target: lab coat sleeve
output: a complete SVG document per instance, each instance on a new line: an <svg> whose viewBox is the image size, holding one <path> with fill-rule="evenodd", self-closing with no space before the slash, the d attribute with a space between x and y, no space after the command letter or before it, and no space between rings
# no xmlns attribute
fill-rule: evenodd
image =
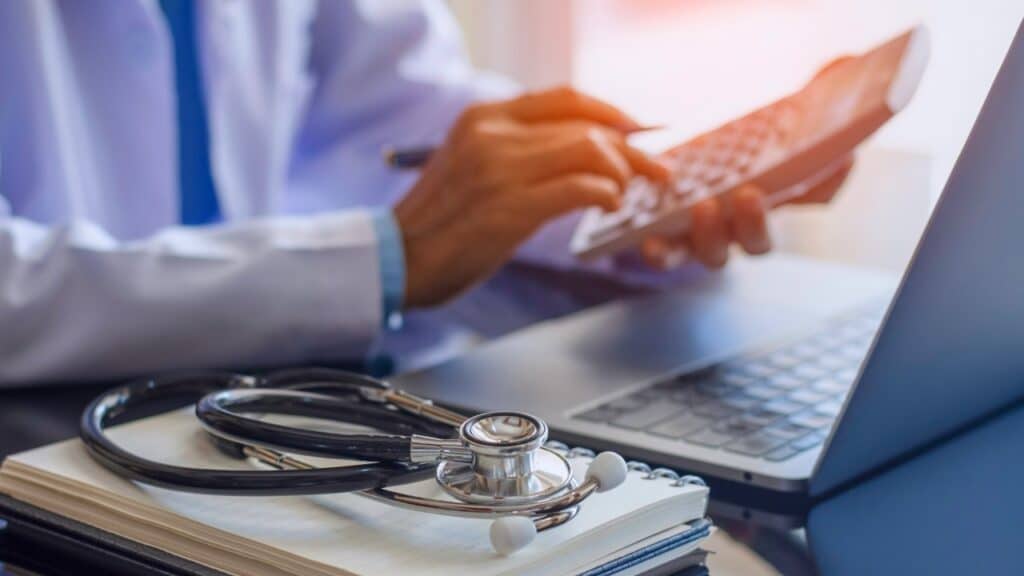
<svg viewBox="0 0 1024 576"><path fill-rule="evenodd" d="M0 201L0 386L122 378L141 374L200 367L258 367L300 362L361 359L382 323L377 249L371 214L355 211L303 218L278 218L203 229L171 228L143 240L119 243L93 223L79 222L51 228L9 215Z"/></svg>

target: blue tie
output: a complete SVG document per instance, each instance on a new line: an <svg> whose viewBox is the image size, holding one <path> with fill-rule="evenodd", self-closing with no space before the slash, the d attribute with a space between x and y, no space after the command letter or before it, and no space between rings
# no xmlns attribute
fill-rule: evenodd
<svg viewBox="0 0 1024 576"><path fill-rule="evenodd" d="M212 223L220 220L221 215L212 177L209 158L207 125L202 98L198 63L196 55L194 0L160 0L160 5L165 15L173 39L179 132L178 157L180 184L180 203L181 223L187 225L200 225Z"/></svg>

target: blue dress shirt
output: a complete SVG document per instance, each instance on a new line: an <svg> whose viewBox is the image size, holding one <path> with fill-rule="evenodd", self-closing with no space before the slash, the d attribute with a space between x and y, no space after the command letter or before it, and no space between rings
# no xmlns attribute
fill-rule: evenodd
<svg viewBox="0 0 1024 576"><path fill-rule="evenodd" d="M195 29L195 8L193 0L160 0L160 6L164 13L173 39L179 137L179 163L181 222L185 225L200 225L213 223L222 219L210 166L207 121L201 93L201 82L196 54ZM405 274L404 254L400 231L390 209L376 212L373 219L377 240L382 293L383 317L385 326L396 326L400 321L399 313L404 302Z"/></svg>

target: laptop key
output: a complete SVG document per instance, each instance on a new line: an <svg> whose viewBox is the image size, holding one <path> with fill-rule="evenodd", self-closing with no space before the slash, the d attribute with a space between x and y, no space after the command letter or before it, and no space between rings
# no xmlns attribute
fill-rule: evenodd
<svg viewBox="0 0 1024 576"><path fill-rule="evenodd" d="M771 424L783 417L783 414L770 410L765 406L761 406L739 416L749 423L762 427Z"/></svg>
<svg viewBox="0 0 1024 576"><path fill-rule="evenodd" d="M778 398L773 400L772 400L763 405L764 409L784 415L791 415L804 409L807 405L797 402L795 402L786 398Z"/></svg>
<svg viewBox="0 0 1024 576"><path fill-rule="evenodd" d="M767 460L777 462L786 460L802 452L790 446L782 446L769 452L763 456Z"/></svg>
<svg viewBox="0 0 1024 576"><path fill-rule="evenodd" d="M827 427L831 425L834 419L833 417L819 413L815 411L805 411L789 418L789 422L801 426L814 429L818 429Z"/></svg>
<svg viewBox="0 0 1024 576"><path fill-rule="evenodd" d="M618 410L612 409L605 406L600 406L579 414L574 415L573 418L592 422L605 423L617 417L622 413Z"/></svg>
<svg viewBox="0 0 1024 576"><path fill-rule="evenodd" d="M697 405L691 409L694 413L705 417L719 419L729 417L735 415L739 410L727 404L717 401L709 402Z"/></svg>
<svg viewBox="0 0 1024 576"><path fill-rule="evenodd" d="M801 403L807 405L816 404L826 400L830 397L830 395L811 390L804 389L795 391L787 397L790 401Z"/></svg>
<svg viewBox="0 0 1024 576"><path fill-rule="evenodd" d="M787 445L799 451L810 449L822 443L825 437L823 434L815 433L793 441Z"/></svg>
<svg viewBox="0 0 1024 576"><path fill-rule="evenodd" d="M761 400L769 400L779 396L785 393L785 391L781 389L768 386L751 386L743 391L748 395Z"/></svg>
<svg viewBox="0 0 1024 576"><path fill-rule="evenodd" d="M792 440L805 436L816 429L805 427L788 421L784 421L773 425L768 429L775 435L785 437Z"/></svg>
<svg viewBox="0 0 1024 576"><path fill-rule="evenodd" d="M720 433L729 435L735 438L747 435L760 430L763 426L747 420L742 415L719 423L712 426L712 430Z"/></svg>
<svg viewBox="0 0 1024 576"><path fill-rule="evenodd" d="M837 416L842 408L842 403L835 401L825 402L814 407L816 412L833 418Z"/></svg>
<svg viewBox="0 0 1024 576"><path fill-rule="evenodd" d="M749 410L762 403L762 400L741 392L726 397L721 400L721 402L738 410Z"/></svg>
<svg viewBox="0 0 1024 576"><path fill-rule="evenodd" d="M856 378L857 374L857 368L848 368L850 369L845 369L838 372L834 375L834 378L849 385L851 385Z"/></svg>
<svg viewBox="0 0 1024 576"><path fill-rule="evenodd" d="M753 456L758 456L772 450L780 447L786 443L788 439L775 436L766 431L757 434L753 434L732 442L725 446L726 450L737 453Z"/></svg>
<svg viewBox="0 0 1024 576"><path fill-rule="evenodd" d="M689 413L684 412L663 421L646 429L649 433L670 438L681 438L686 435L707 427L714 421L711 419L702 417Z"/></svg>
<svg viewBox="0 0 1024 576"><path fill-rule="evenodd" d="M735 436L715 431L709 428L706 428L697 432L689 434L685 438L686 441L693 443L710 447L719 447L734 439Z"/></svg>
<svg viewBox="0 0 1024 576"><path fill-rule="evenodd" d="M603 406L609 407L608 408L626 412L637 410L646 406L648 402L636 396L624 396L608 402Z"/></svg>
<svg viewBox="0 0 1024 576"><path fill-rule="evenodd" d="M772 375L779 371L778 368L767 362L752 362L744 366L745 373L758 378L764 378Z"/></svg>
<svg viewBox="0 0 1024 576"><path fill-rule="evenodd" d="M828 371L820 367L810 364L802 364L795 367L789 373L795 377L807 380L814 380L828 375Z"/></svg>
<svg viewBox="0 0 1024 576"><path fill-rule="evenodd" d="M678 389L672 390L668 393L667 398L670 401L684 406L690 404L695 392L689 388Z"/></svg>
<svg viewBox="0 0 1024 576"><path fill-rule="evenodd" d="M841 370L849 367L851 363L850 359L842 356L830 354L824 354L816 359L816 364L828 370Z"/></svg>
<svg viewBox="0 0 1024 576"><path fill-rule="evenodd" d="M849 384L845 384L840 381L833 378L825 378L814 381L811 385L811 389L828 394L835 394L844 392L849 388Z"/></svg>
<svg viewBox="0 0 1024 576"><path fill-rule="evenodd" d="M804 385L806 381L795 377L786 373L779 373L765 379L762 382L767 385L785 390L790 390L798 388Z"/></svg>
<svg viewBox="0 0 1024 576"><path fill-rule="evenodd" d="M845 358L852 363L853 362L859 362L863 359L867 352L867 346L861 345L847 344L836 350L835 352Z"/></svg>
<svg viewBox="0 0 1024 576"><path fill-rule="evenodd" d="M643 429L680 412L684 409L675 403L652 403L641 409L624 414L613 420L610 423L615 426L631 429Z"/></svg>

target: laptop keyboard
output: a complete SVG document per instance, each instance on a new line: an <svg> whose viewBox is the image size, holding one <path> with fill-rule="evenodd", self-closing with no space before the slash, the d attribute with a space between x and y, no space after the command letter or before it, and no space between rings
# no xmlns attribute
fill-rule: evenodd
<svg viewBox="0 0 1024 576"><path fill-rule="evenodd" d="M577 414L573 418L686 442L773 461L784 461L821 444L829 433L884 313L884 307L873 306L828 323L828 327L809 336L767 352L733 358L698 370L670 376L651 385Z"/></svg>

